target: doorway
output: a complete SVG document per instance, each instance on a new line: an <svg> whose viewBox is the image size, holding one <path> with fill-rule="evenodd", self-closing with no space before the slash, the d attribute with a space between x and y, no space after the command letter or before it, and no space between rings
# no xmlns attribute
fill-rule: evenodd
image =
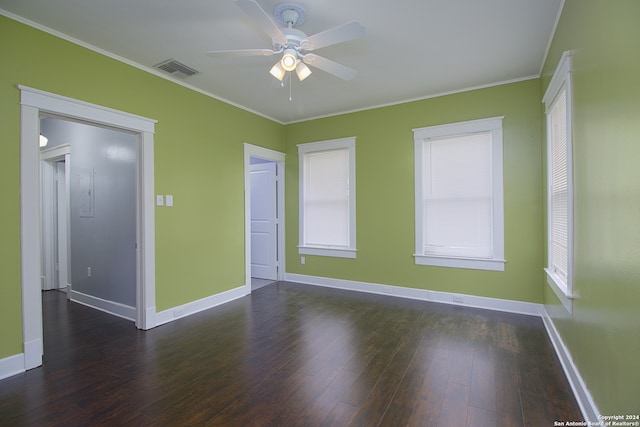
<svg viewBox="0 0 640 427"><path fill-rule="evenodd" d="M256 289L279 280L284 280L284 154L279 152L245 143L245 260L246 264L245 273L245 286L247 294Z"/></svg>
<svg viewBox="0 0 640 427"><path fill-rule="evenodd" d="M58 260L60 254L69 267L69 275L62 282L67 290L70 300L134 322L136 307L136 185L135 170L138 134L108 127L45 115L40 119L40 133L47 141L41 152L42 162L42 200L44 289L59 289L58 272L67 271ZM68 223L69 237L57 232L58 228L65 229ZM61 245L68 249L66 258L56 247ZM59 155L52 157L64 147L66 160ZM69 173L64 173L64 165L70 163ZM68 199L69 210L64 208L64 202ZM56 203L60 194L62 201Z"/></svg>
<svg viewBox="0 0 640 427"><path fill-rule="evenodd" d="M136 240L135 245L136 261L136 290L135 325L140 329L149 329L155 327L155 300L154 175L153 137L156 121L124 112L19 85L20 95L20 207L21 271L24 365L25 370L42 365L43 345L41 282L42 272L41 263L42 241L40 233L40 159L39 139L41 115L48 114L77 121L124 130L136 134L136 155L135 178Z"/></svg>
<svg viewBox="0 0 640 427"><path fill-rule="evenodd" d="M252 290L277 280L278 266L278 255L277 251L278 241L277 237L278 223L277 196L277 166L275 162L252 157L250 170L251 182L251 267Z"/></svg>
<svg viewBox="0 0 640 427"><path fill-rule="evenodd" d="M67 143L53 148L45 148L40 152L41 164L41 200L42 282L42 290L61 290L67 292L67 298L70 290L69 263L69 171L71 147Z"/></svg>

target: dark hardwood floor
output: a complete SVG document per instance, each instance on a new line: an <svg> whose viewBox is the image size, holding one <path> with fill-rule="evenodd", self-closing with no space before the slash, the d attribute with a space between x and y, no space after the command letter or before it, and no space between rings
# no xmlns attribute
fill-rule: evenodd
<svg viewBox="0 0 640 427"><path fill-rule="evenodd" d="M64 294L54 291L43 293L45 352L43 367L0 381L0 426L368 426L553 426L553 421L583 420L540 318L279 282L254 291L252 295L145 332L136 330L133 323L65 300Z"/></svg>

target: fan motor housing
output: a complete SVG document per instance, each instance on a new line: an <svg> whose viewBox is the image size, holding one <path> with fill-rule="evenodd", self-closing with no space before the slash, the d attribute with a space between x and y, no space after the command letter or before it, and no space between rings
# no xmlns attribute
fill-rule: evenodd
<svg viewBox="0 0 640 427"><path fill-rule="evenodd" d="M308 37L304 32L299 30L291 28L283 28L282 32L285 36L287 40L287 45L283 46L277 42L273 41L273 46L274 50L280 50L280 48L293 48L297 50L301 50L301 42Z"/></svg>

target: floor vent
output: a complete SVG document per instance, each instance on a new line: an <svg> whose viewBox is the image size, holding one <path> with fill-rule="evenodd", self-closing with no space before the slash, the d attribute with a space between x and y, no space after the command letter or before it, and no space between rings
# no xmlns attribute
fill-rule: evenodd
<svg viewBox="0 0 640 427"><path fill-rule="evenodd" d="M178 77L187 77L192 76L199 73L198 71L186 65L181 63L174 59L170 59L155 65L154 67L162 70L168 73Z"/></svg>

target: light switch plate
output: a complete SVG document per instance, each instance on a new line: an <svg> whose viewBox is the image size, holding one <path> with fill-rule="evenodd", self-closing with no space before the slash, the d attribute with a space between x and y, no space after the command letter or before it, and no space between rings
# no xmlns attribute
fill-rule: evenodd
<svg viewBox="0 0 640 427"><path fill-rule="evenodd" d="M156 205L159 206L164 206L164 196L162 195L157 195L156 198Z"/></svg>
<svg viewBox="0 0 640 427"><path fill-rule="evenodd" d="M171 195L166 195L165 198L166 206L170 207L173 206L173 196Z"/></svg>

